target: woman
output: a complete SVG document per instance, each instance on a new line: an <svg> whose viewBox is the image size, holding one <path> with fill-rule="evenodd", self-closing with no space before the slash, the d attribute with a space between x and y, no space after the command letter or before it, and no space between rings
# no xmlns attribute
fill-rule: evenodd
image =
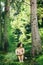
<svg viewBox="0 0 43 65"><path fill-rule="evenodd" d="M24 58L24 55L25 51L21 42L20 42L17 47L16 52L16 54L20 62L23 62Z"/></svg>

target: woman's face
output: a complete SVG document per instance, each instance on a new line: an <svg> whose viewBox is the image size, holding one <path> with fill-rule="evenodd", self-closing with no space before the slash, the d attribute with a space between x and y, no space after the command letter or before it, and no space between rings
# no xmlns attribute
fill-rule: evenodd
<svg viewBox="0 0 43 65"><path fill-rule="evenodd" d="M20 47L22 47L22 44L20 44Z"/></svg>

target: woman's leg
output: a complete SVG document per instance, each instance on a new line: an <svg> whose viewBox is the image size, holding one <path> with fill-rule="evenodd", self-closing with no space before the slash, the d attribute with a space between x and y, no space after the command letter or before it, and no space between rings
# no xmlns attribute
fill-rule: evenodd
<svg viewBox="0 0 43 65"><path fill-rule="evenodd" d="M24 55L20 55L22 56L18 56L18 58L20 62L23 62L24 58Z"/></svg>
<svg viewBox="0 0 43 65"><path fill-rule="evenodd" d="M24 55L22 55L21 57L21 61L22 63L24 59Z"/></svg>
<svg viewBox="0 0 43 65"><path fill-rule="evenodd" d="M21 56L18 56L19 62L21 62Z"/></svg>

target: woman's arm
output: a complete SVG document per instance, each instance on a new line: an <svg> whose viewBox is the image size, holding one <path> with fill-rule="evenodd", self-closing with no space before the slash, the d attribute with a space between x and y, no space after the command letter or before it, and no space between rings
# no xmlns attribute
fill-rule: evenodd
<svg viewBox="0 0 43 65"><path fill-rule="evenodd" d="M23 54L25 53L25 49L23 47L23 52L22 50Z"/></svg>

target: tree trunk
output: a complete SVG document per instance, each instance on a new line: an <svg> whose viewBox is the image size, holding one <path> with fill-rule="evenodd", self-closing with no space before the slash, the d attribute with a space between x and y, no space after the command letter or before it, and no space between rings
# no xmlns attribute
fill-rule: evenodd
<svg viewBox="0 0 43 65"><path fill-rule="evenodd" d="M40 53L42 49L41 46L41 41L39 33L38 28L37 15L37 2L36 1L38 0L30 0L31 7L30 5L31 13L31 25L32 37L32 52L34 56L35 52L38 54Z"/></svg>
<svg viewBox="0 0 43 65"><path fill-rule="evenodd" d="M1 42L2 38L1 40L2 36L2 29L1 18L1 13L2 15L1 8L1 1L0 3L0 51L2 48L2 40Z"/></svg>
<svg viewBox="0 0 43 65"><path fill-rule="evenodd" d="M5 5L5 17L4 28L4 50L6 51L7 50L8 42L8 28L9 22L10 10L9 11L10 7L10 0L6 0Z"/></svg>

